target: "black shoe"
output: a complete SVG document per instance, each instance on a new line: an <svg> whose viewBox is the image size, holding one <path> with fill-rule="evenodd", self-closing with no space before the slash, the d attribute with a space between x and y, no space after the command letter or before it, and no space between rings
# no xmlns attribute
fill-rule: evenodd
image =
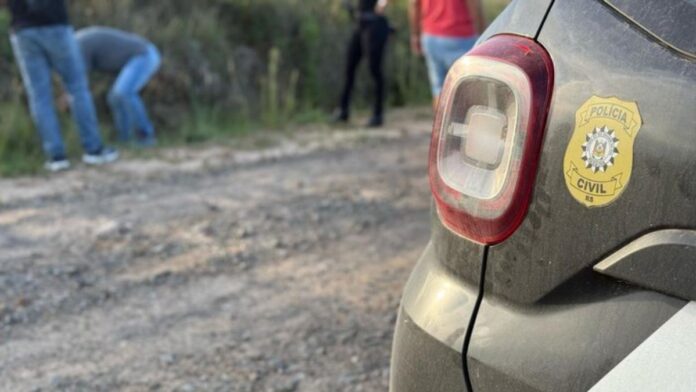
<svg viewBox="0 0 696 392"><path fill-rule="evenodd" d="M383 117L380 115L375 115L370 118L370 119L366 125L369 128L377 128L382 126L383 124Z"/></svg>
<svg viewBox="0 0 696 392"><path fill-rule="evenodd" d="M331 122L334 123L348 123L349 119L349 114L346 112L342 110L338 109L334 113L331 118Z"/></svg>

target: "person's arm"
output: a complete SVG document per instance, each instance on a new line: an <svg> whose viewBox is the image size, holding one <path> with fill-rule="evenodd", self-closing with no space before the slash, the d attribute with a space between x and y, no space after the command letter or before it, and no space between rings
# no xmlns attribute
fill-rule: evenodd
<svg viewBox="0 0 696 392"><path fill-rule="evenodd" d="M477 34L481 34L487 28L485 18L483 14L483 8L480 0L467 0L468 6L471 13L471 16L473 20L475 29Z"/></svg>
<svg viewBox="0 0 696 392"><path fill-rule="evenodd" d="M410 33L410 43L412 52L417 55L422 55L421 38L421 0L409 0L409 11Z"/></svg>

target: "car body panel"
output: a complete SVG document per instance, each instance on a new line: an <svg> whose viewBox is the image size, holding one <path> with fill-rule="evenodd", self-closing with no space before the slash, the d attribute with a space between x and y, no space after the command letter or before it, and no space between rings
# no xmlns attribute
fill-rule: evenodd
<svg viewBox="0 0 696 392"><path fill-rule="evenodd" d="M696 59L696 29L693 28L693 24L696 19L696 7L689 3L690 0L656 1L644 0L602 0L608 5L637 26L643 29L649 34L672 49L686 56ZM675 29L674 25L681 26L687 26L691 25L691 29Z"/></svg>
<svg viewBox="0 0 696 392"><path fill-rule="evenodd" d="M651 391L692 392L696 383L696 355L696 339L692 338L696 335L696 303L691 302L671 318L592 388L589 392L618 392Z"/></svg>
<svg viewBox="0 0 696 392"><path fill-rule="evenodd" d="M695 226L696 154L696 88L696 68L693 62L654 39L600 1L568 1L556 0L538 37L553 59L555 70L555 88L535 191L528 215L520 229L506 241L490 248L485 268L484 296L467 350L467 362L473 388L478 391L586 391L602 378L684 306L687 301L620 282L592 271L592 267L607 256L636 238L661 228L691 228ZM612 97L637 103L643 122L634 146L633 175L620 197L604 207L589 208L574 199L566 187L564 156L574 131L577 110L593 96ZM696 284L696 263L690 273ZM685 272L676 268L663 274ZM677 253L666 252L662 257L669 258Z"/></svg>
<svg viewBox="0 0 696 392"><path fill-rule="evenodd" d="M535 305L515 304L492 297L484 297L467 352L469 372L474 391L586 391L685 305L684 301L655 292L637 289L589 272L584 276L578 276Z"/></svg>
<svg viewBox="0 0 696 392"><path fill-rule="evenodd" d="M555 1L539 37L539 41L551 55L555 69L555 89L534 194L527 217L519 230L504 242L491 248L487 267L486 292L515 302L534 303L575 275L589 268L626 243L648 232L661 228L693 228L696 224L696 121L694 113L696 106L696 68L695 63L654 41L600 1ZM566 188L563 166L564 156L575 126L576 111L592 96L613 97L637 103L643 123L634 145L632 178L619 198L605 207L589 208L577 202ZM693 276L696 284L696 267Z"/></svg>
<svg viewBox="0 0 696 392"><path fill-rule="evenodd" d="M422 329L426 331L434 338L454 350L461 352L464 342L469 317L473 312L478 295L478 286L465 282L449 272L439 261L432 245L429 244L413 272L406 286L405 294L402 300L402 307L411 320Z"/></svg>
<svg viewBox="0 0 696 392"><path fill-rule="evenodd" d="M416 325L403 311L398 318L395 339L399 343L394 346L391 368L390 390L396 392L421 392L426 391L435 392L463 391L465 387L462 370L462 357L460 352L451 348L440 342Z"/></svg>
<svg viewBox="0 0 696 392"><path fill-rule="evenodd" d="M396 328L391 367L391 390L400 392L441 391L461 390L464 385L464 375L462 369L462 350L465 337L478 295L478 287L467 283L454 275L441 264L431 243L426 249L413 272L406 287Z"/></svg>
<svg viewBox="0 0 696 392"><path fill-rule="evenodd" d="M453 366L463 366L474 391L586 391L606 375L686 305L688 301L647 289L647 284L631 285L593 271L593 266L642 235L664 229L696 229L696 121L696 68L693 61L636 25L601 0L571 1L518 0L512 3L480 38L480 43L497 34L516 34L536 39L549 52L555 67L554 91L534 192L528 213L521 227L508 240L488 248L464 239L444 227L434 212L432 240L406 287L393 348L391 391L466 391L464 377L458 386ZM592 97L616 98L637 104L643 124L634 145L632 177L620 197L604 207L589 208L574 199L566 187L563 159L574 131L577 110ZM685 273L676 269L661 275L667 281L669 273ZM455 360L465 350L466 362ZM696 265L691 274L696 284ZM468 342L467 348L459 347L462 341Z"/></svg>
<svg viewBox="0 0 696 392"><path fill-rule="evenodd" d="M445 227L439 219L438 214L434 205L431 210L432 212L432 225L431 242L432 250L441 267L446 270L453 276L470 285L480 286L480 283L484 249L483 245L464 240Z"/></svg>
<svg viewBox="0 0 696 392"><path fill-rule="evenodd" d="M696 287L693 276L696 260L696 230L688 230L666 229L649 233L633 241L615 252L594 266L595 271L638 286L647 288L688 300L696 300Z"/></svg>
<svg viewBox="0 0 696 392"><path fill-rule="evenodd" d="M492 23L481 36L479 42L482 42L497 34L504 33L513 34L533 38L537 35L548 10L553 2L553 0L515 0L509 4L506 8Z"/></svg>

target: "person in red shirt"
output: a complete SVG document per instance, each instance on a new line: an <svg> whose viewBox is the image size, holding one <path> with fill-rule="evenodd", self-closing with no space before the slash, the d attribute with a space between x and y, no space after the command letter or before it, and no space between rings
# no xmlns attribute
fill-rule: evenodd
<svg viewBox="0 0 696 392"><path fill-rule="evenodd" d="M479 0L410 0L411 49L416 55L425 55L433 96L436 101L440 94L447 73L454 62L472 48L484 27L484 23Z"/></svg>

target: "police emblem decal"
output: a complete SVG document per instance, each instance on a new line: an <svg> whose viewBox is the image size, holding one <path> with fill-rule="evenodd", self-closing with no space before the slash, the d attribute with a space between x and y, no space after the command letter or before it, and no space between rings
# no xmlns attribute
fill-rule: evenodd
<svg viewBox="0 0 696 392"><path fill-rule="evenodd" d="M619 152L618 148L619 140L616 136L615 132L605 126L600 128L595 128L592 132L587 134L586 141L582 146L582 159L585 163L585 167L590 169L595 173L598 171L605 172L607 168L613 165Z"/></svg>
<svg viewBox="0 0 696 392"><path fill-rule="evenodd" d="M568 190L577 201L588 207L603 207L615 201L624 191L630 180L633 164L633 145L642 124L642 120L636 103L615 98L606 98L593 96L580 107L576 113L575 129L567 148L564 161L564 176Z"/></svg>

